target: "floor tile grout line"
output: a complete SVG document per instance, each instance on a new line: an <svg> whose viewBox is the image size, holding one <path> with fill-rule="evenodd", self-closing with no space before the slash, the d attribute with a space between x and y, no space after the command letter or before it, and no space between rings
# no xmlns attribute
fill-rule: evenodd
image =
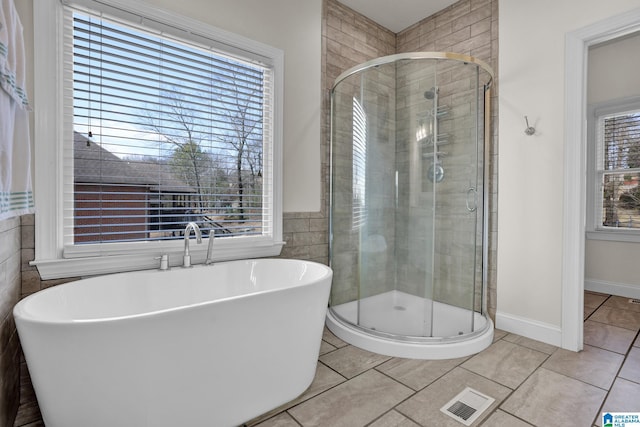
<svg viewBox="0 0 640 427"><path fill-rule="evenodd" d="M497 412L499 410L518 420L523 422L524 423L529 426L535 427L539 427L530 422L518 416L507 411L499 406L497 406L491 413L491 414L483 419L482 423L477 426L480 427L484 425L489 420L490 416ZM508 398L505 398L505 402L506 400Z"/></svg>
<svg viewBox="0 0 640 427"><path fill-rule="evenodd" d="M640 385L640 381L636 381L628 379L619 375L623 368L631 352L635 348L639 348L634 346L635 341L639 339L640 339L640 329L639 329L632 341L624 356L623 360L618 370L615 378L616 378L620 378L633 383L638 384Z"/></svg>
<svg viewBox="0 0 640 427"><path fill-rule="evenodd" d="M421 391L423 389L417 390L416 390L408 385L388 374L377 369L380 365L379 365L371 369L374 370L378 373L396 382L409 389L413 392L412 395L417 393ZM433 382L429 383L432 384Z"/></svg>
<svg viewBox="0 0 640 427"><path fill-rule="evenodd" d="M345 380L333 386L331 386L328 390L338 386L339 385L350 380L352 378L349 378L339 372L324 362L318 360L318 363L323 365L324 366L328 369L334 372L344 379ZM318 394L323 394L326 390L324 391Z"/></svg>
<svg viewBox="0 0 640 427"><path fill-rule="evenodd" d="M393 411L399 412L402 415L408 418L407 416L396 410L396 405L383 413L377 417L364 425L364 427L370 426L381 419L385 416ZM415 424L422 425L418 423L417 423ZM416 422L413 420L412 420L412 421Z"/></svg>
<svg viewBox="0 0 640 427"><path fill-rule="evenodd" d="M615 324L604 322L597 320L592 319L590 318L591 316L588 318L584 321L589 320L592 322L593 322L610 326L613 326L618 328L627 330L631 331L635 331L637 334L638 328L633 328L633 329L620 326L619 326Z"/></svg>
<svg viewBox="0 0 640 427"><path fill-rule="evenodd" d="M290 408L285 411L282 412L286 412L294 421L297 424L301 427L305 427L303 423L296 418L293 414L288 411L293 408ZM280 412L279 414L275 414L273 418L276 416L281 414ZM297 406L299 405L296 405L293 407Z"/></svg>
<svg viewBox="0 0 640 427"><path fill-rule="evenodd" d="M610 391L607 391L607 392L597 412L596 413L594 418L592 422L592 425L597 425L597 422L599 418L599 415L603 412L604 408L604 406L606 403L609 396ZM613 382L611 387L612 389L613 387ZM615 380L614 378L614 382L615 384Z"/></svg>
<svg viewBox="0 0 640 427"><path fill-rule="evenodd" d="M468 358L453 367L437 377L437 378L430 382L426 385L417 390L410 386L404 383L390 375L386 373L381 371L378 369L382 364L379 365L373 368L378 372L399 383L412 390L416 393L418 393L437 381L441 378L449 373L457 367L460 367L460 365L468 360ZM403 358L397 358L393 358L388 360L397 359L405 359ZM424 359L427 360L429 359Z"/></svg>
<svg viewBox="0 0 640 427"><path fill-rule="evenodd" d="M612 305L608 305L605 303L609 300L607 299L606 301L601 304L598 308L603 308L619 310L632 313L640 313L640 310L625 308L617 306Z"/></svg>
<svg viewBox="0 0 640 427"><path fill-rule="evenodd" d="M322 363L327 367L340 375L348 381L361 375L367 372L368 371L376 369L379 366L394 358L395 357L391 356L381 355L387 357L387 359L383 360L375 365L372 366L357 374L350 378L347 377L343 374L333 368L326 363L319 360L317 362ZM345 348L352 345L348 345L341 348ZM380 372L376 370L377 372L381 373L383 372ZM357 348L358 347L352 346L353 347Z"/></svg>
<svg viewBox="0 0 640 427"><path fill-rule="evenodd" d="M395 410L403 416L421 427L430 427L425 425L419 422L410 416L411 415L406 414L399 409L397 409L397 405L398 406L406 401L406 399L402 402L397 404L393 409Z"/></svg>

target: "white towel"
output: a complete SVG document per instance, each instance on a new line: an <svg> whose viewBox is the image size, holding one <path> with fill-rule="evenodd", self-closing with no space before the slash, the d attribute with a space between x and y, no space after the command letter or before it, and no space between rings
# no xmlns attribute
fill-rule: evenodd
<svg viewBox="0 0 640 427"><path fill-rule="evenodd" d="M16 11L13 0L0 0L2 3L0 9L0 220L14 216L30 213L34 211L31 178L31 164L29 122L28 118L29 110L29 105L25 87L26 74L25 69L25 56L22 24Z"/></svg>

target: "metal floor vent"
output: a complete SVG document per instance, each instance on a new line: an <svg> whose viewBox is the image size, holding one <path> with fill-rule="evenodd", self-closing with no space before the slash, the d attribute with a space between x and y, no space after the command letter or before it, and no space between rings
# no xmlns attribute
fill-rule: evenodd
<svg viewBox="0 0 640 427"><path fill-rule="evenodd" d="M468 387L467 387L439 410L465 425L469 426L487 409L491 406L495 399Z"/></svg>

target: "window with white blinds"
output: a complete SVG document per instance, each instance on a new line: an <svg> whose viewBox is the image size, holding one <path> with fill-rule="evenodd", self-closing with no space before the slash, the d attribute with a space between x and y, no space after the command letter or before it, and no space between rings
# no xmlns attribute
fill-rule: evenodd
<svg viewBox="0 0 640 427"><path fill-rule="evenodd" d="M37 241L35 263L43 279L84 276L159 267L158 256L168 254L171 266L182 262L184 230L188 222L198 223L205 237L215 237L212 253L212 261L277 256L282 249L282 160L284 51L139 0L39 0L34 12L34 96L38 101L34 124ZM192 264L204 262L208 245L191 243Z"/></svg>
<svg viewBox="0 0 640 427"><path fill-rule="evenodd" d="M598 115L596 119L596 171L595 175L598 191L595 198L596 204L596 229L619 229L636 230L640 229L640 108Z"/></svg>
<svg viewBox="0 0 640 427"><path fill-rule="evenodd" d="M64 21L67 62L72 65L67 95L72 106L65 121L66 148L64 232L65 246L180 239L188 222L196 222L205 236L236 237L271 235L273 216L273 134L273 71L270 66L254 59L177 37L154 28L71 7L65 7Z"/></svg>

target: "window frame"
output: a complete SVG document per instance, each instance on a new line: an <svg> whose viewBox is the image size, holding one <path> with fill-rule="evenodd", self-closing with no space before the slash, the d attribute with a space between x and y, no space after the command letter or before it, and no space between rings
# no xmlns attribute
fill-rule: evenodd
<svg viewBox="0 0 640 427"><path fill-rule="evenodd" d="M87 245L78 251L66 249L67 255L65 259L64 222L64 210L73 209L73 197L65 200L64 157L65 118L74 107L65 105L64 73L72 73L72 65L64 62L65 31L62 27L64 6L60 0L41 0L34 10L34 165L35 173L36 235L35 260L31 263L36 265L43 280L156 268L159 264L155 258L163 254L169 255L171 265L181 264L184 245L183 240L150 242ZM221 238L214 245L213 259L217 261L272 256L278 256L283 245L282 236L282 172L284 69L284 54L282 50L214 27L196 20L151 6L140 0L61 0L67 3L99 11L127 22L133 16L143 16L159 29L169 32L175 37L201 44L205 41L232 54L258 59L273 69L273 184L272 232L270 236ZM193 263L204 262L207 250L207 239L200 246L193 241L190 247Z"/></svg>
<svg viewBox="0 0 640 427"><path fill-rule="evenodd" d="M592 240L600 240L626 242L640 242L640 230L625 228L617 229L613 227L604 228L600 223L600 214L602 210L602 194L601 185L597 162L598 155L597 151L602 148L598 139L598 123L601 117L633 110L640 110L640 96L635 96L607 101L589 106L587 116L587 191L586 228L586 238Z"/></svg>

